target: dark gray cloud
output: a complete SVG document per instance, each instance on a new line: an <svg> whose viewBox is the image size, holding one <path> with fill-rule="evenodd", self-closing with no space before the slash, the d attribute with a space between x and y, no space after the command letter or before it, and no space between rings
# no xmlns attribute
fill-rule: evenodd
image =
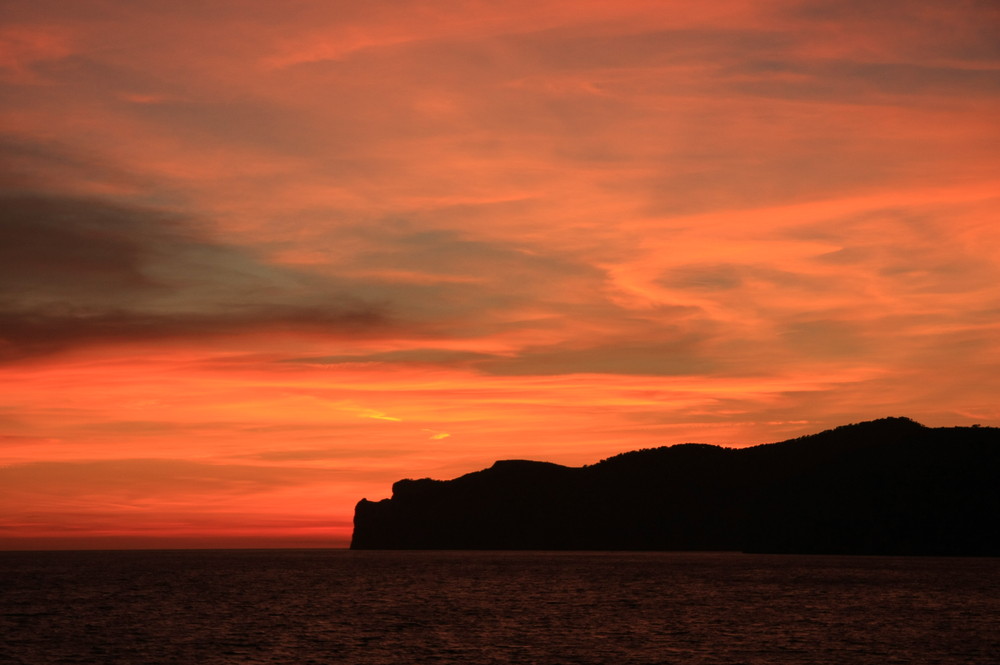
<svg viewBox="0 0 1000 665"><path fill-rule="evenodd" d="M473 364L479 362L498 359L498 355L476 352L429 348L418 348L369 354L349 355L338 355L289 358L285 362L293 363L327 365L357 363L427 364L447 364L452 366Z"/></svg>
<svg viewBox="0 0 1000 665"><path fill-rule="evenodd" d="M829 289L829 282L822 277L788 271L756 264L720 263L711 264L687 264L674 267L664 273L656 282L666 288L707 292L730 291L751 287L754 283L764 283L783 288L794 289L807 289L814 293Z"/></svg>
<svg viewBox="0 0 1000 665"><path fill-rule="evenodd" d="M421 330L446 339L480 337L526 325L544 328L563 317L576 319L618 317L624 312L612 303L593 296L607 286L607 272L579 257L529 242L485 240L454 230L419 230L412 222L391 219L361 227L338 229L319 242L333 246L352 246L353 251L342 259L345 272L365 277L354 282L355 293L391 294L394 312L423 326ZM549 322L538 312L546 312ZM520 312L531 309L530 316Z"/></svg>
<svg viewBox="0 0 1000 665"><path fill-rule="evenodd" d="M0 313L0 361L18 360L86 345L127 343L174 338L202 338L215 335L230 335L255 331L302 330L306 329L321 330L331 335L359 336L368 335L387 324L377 309L338 309L334 307L328 310L253 306L243 315L211 314L162 314L132 311L113 311L73 310L38 312L18 310Z"/></svg>
<svg viewBox="0 0 1000 665"><path fill-rule="evenodd" d="M47 191L54 185L63 189L69 186L111 182L119 186L132 187L148 185L149 183L128 170L111 163L103 157L81 148L72 148L55 142L0 133L0 192L32 192Z"/></svg>
<svg viewBox="0 0 1000 665"><path fill-rule="evenodd" d="M27 301L37 300L58 289L71 294L75 290L98 292L100 288L132 291L146 291L155 286L155 282L142 273L142 268L167 244L176 244L177 231L170 228L174 222L154 211L130 209L97 201L63 197L26 195L3 197L3 212L0 221L0 270L6 297Z"/></svg>
<svg viewBox="0 0 1000 665"><path fill-rule="evenodd" d="M692 265L680 266L671 270L665 275L658 279L657 283L670 288L675 288L714 291L735 289L743 285L745 278L745 267L734 264L713 264L711 265Z"/></svg>
<svg viewBox="0 0 1000 665"><path fill-rule="evenodd" d="M580 35L577 30L563 28L508 37L507 40L525 55L525 60L535 65L541 64L550 70L583 70L613 68L633 68L640 62L644 66L651 66L703 61L706 56L743 57L748 53L765 53L793 45L795 36L776 31L719 29L658 30L646 32L628 32L616 34Z"/></svg>
<svg viewBox="0 0 1000 665"><path fill-rule="evenodd" d="M1000 42L997 38L997 30L1000 25L1000 7L991 0L955 0L945 3L934 0L885 0L881 2L870 2L866 0L811 0L807 2L789 3L784 13L788 16L816 25L841 25L846 32L865 27L870 30L883 31L883 36L901 35L899 44L909 56L921 58L943 57L973 61L995 61L1000 58Z"/></svg>
<svg viewBox="0 0 1000 665"><path fill-rule="evenodd" d="M0 360L11 360L54 352L79 345L232 334L256 330L304 329L321 330L334 336L376 334L388 324L385 306L350 295L349 284L267 264L247 250L215 242L194 231L191 224L158 210L114 204L92 199L39 195L3 196L0 223Z"/></svg>
<svg viewBox="0 0 1000 665"><path fill-rule="evenodd" d="M586 348L570 349L559 347L525 349L516 357L492 360L478 364L481 371L495 375L557 375L578 373L661 376L673 376L711 373L716 369L715 363L705 349L710 339L705 335L693 333L676 333L672 340L667 329L663 331L667 341L659 343L640 343L627 339L612 341Z"/></svg>
<svg viewBox="0 0 1000 665"><path fill-rule="evenodd" d="M786 323L780 330L781 339L789 349L813 359L834 359L838 358L851 359L861 357L875 344L866 337L865 325L839 319L805 319Z"/></svg>
<svg viewBox="0 0 1000 665"><path fill-rule="evenodd" d="M489 241L472 239L455 230L416 230L409 224L389 224L373 229L358 229L357 233L367 241L368 249L358 252L354 259L358 265L372 269L407 270L440 276L497 279L503 280L504 291L512 292L528 289L543 297L545 293L538 293L538 279L548 277L600 280L604 278L604 272L578 259L571 258L550 250L546 251L526 243Z"/></svg>
<svg viewBox="0 0 1000 665"><path fill-rule="evenodd" d="M685 332L665 325L660 330L662 342L644 343L628 338L600 340L593 346L566 349L559 346L539 346L522 349L515 354L507 355L425 348L369 354L303 357L286 360L292 363L327 365L367 363L447 365L451 367L463 367L486 374L502 376L571 374L578 373L649 375L685 375L711 371L716 368L709 349L715 338L708 330L693 330Z"/></svg>
<svg viewBox="0 0 1000 665"><path fill-rule="evenodd" d="M884 103L887 98L907 97L910 104L915 97L925 96L938 103L941 96L960 97L964 100L979 98L994 98L1000 95L1000 77L995 69L978 69L900 62L870 62L840 59L797 61L784 59L779 61L753 60L728 67L720 74L733 79L727 85L733 89L746 94L789 99L836 101L843 103Z"/></svg>

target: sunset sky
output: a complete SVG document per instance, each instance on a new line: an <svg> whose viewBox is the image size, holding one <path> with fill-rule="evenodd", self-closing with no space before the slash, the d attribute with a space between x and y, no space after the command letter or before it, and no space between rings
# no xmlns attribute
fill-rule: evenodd
<svg viewBox="0 0 1000 665"><path fill-rule="evenodd" d="M929 425L1000 425L1000 7L989 1L732 0L327 1L5 0L0 18L0 548L198 546L345 546L356 500L385 498L399 477L454 477L509 457L581 465L631 449L692 441L736 445L777 441L872 417L907 416Z"/></svg>

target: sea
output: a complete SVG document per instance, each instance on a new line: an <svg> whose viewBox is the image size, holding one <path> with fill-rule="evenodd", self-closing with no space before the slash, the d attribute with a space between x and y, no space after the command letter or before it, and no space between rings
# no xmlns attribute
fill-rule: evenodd
<svg viewBox="0 0 1000 665"><path fill-rule="evenodd" d="M371 664L746 664L1000 664L1000 558L956 558L756 555L733 553L585 552L472 552L305 550L179 550L153 551L0 552L0 663L6 665L86 664L90 665Z"/></svg>

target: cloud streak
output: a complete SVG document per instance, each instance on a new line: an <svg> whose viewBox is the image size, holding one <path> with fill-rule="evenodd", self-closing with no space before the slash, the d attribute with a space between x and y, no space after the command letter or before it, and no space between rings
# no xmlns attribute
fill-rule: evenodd
<svg viewBox="0 0 1000 665"><path fill-rule="evenodd" d="M3 342L0 360L13 360L85 345L137 342L247 333L257 330L318 329L333 336L370 334L388 325L383 308L338 291L338 285L267 265L246 251L202 239L187 225L154 210L121 206L88 199L23 196L3 199L3 217L0 229L0 273L4 285L0 293L0 338Z"/></svg>

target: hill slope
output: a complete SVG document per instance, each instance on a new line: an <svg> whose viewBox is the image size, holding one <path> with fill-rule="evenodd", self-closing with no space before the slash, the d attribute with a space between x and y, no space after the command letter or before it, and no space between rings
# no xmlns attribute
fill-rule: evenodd
<svg viewBox="0 0 1000 665"><path fill-rule="evenodd" d="M889 418L842 427L785 442L735 449L699 444L685 444L626 453L580 468L519 460L501 461L486 469L451 480L403 480L394 484L392 499L357 503L352 549L492 549L733 550L764 552L892 554L1000 555L1000 428L928 428L906 418Z"/></svg>

